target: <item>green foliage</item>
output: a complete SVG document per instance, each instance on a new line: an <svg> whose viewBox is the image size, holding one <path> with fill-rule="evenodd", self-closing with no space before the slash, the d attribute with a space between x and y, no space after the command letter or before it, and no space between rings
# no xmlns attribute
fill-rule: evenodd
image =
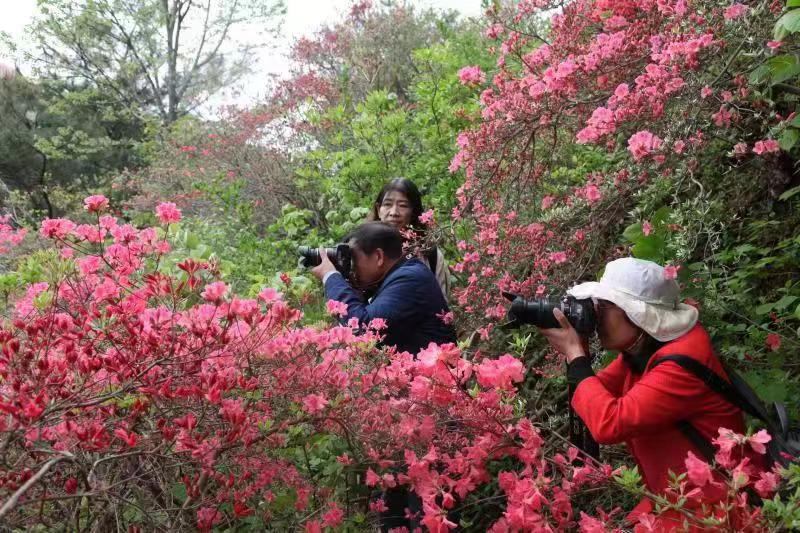
<svg viewBox="0 0 800 533"><path fill-rule="evenodd" d="M800 465L793 463L781 472L785 482L785 488L769 500L764 500L763 508L763 512L766 517L789 530L797 530L800 526Z"/></svg>

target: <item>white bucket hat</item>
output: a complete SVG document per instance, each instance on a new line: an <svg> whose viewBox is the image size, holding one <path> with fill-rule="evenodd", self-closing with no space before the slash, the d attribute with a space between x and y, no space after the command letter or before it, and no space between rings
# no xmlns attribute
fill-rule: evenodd
<svg viewBox="0 0 800 533"><path fill-rule="evenodd" d="M665 278L664 268L654 262L633 258L621 258L608 263L600 281L578 284L568 291L569 295L579 299L589 298L607 300L621 308L632 322L656 339L663 342L673 340L683 335L693 328L698 318L698 310L694 307L680 302L678 283L673 279Z"/></svg>

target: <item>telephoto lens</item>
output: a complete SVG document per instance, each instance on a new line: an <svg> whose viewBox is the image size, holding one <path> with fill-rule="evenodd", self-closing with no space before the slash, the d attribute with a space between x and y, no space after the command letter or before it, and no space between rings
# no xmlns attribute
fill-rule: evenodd
<svg viewBox="0 0 800 533"><path fill-rule="evenodd" d="M338 271L346 278L350 276L352 264L352 255L351 250L348 244L341 243L334 248L324 248L325 253ZM304 268L311 268L317 266L322 263L319 248L304 246L299 246L297 251L301 258L301 263Z"/></svg>
<svg viewBox="0 0 800 533"><path fill-rule="evenodd" d="M321 257L319 253L319 249L317 248L306 246L299 246L297 252L302 258L302 263L304 267L309 268L317 266L321 263Z"/></svg>
<svg viewBox="0 0 800 533"><path fill-rule="evenodd" d="M593 303L591 299L577 299L569 295L558 299L550 299L544 298L527 300L518 295L504 292L503 296L512 302L508 314L509 323L507 327L517 327L523 324L529 324L544 328L559 328L560 326L553 313L554 309L558 308L562 311L570 323L582 337L588 337L592 336L596 329L597 321Z"/></svg>

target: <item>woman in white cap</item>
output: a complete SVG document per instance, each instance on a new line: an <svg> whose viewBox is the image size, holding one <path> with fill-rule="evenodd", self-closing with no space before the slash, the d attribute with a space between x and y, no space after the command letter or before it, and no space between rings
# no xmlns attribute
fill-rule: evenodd
<svg viewBox="0 0 800 533"><path fill-rule="evenodd" d="M745 427L741 410L710 389L703 381L673 361L654 364L661 357L680 354L690 357L727 379L707 333L699 323L697 309L680 302L678 282L667 277L663 268L656 263L632 258L622 258L609 263L600 281L579 284L567 292L578 299L593 298L598 317L598 335L603 348L621 353L607 368L595 374L586 349L586 340L582 339L558 309L554 313L562 328L540 330L552 346L566 357L568 364L568 378L575 390L571 405L586 425L595 440L602 445L626 442L637 463L647 489L654 493L664 493L669 481L669 472L686 472L685 461L689 452L702 459L708 454L702 444L718 437L718 428L726 428L744 434ZM674 511L660 515L659 532L681 527L685 517ZM707 483L702 499L711 504L726 497L723 488ZM652 502L645 498L628 517L634 521L653 510Z"/></svg>

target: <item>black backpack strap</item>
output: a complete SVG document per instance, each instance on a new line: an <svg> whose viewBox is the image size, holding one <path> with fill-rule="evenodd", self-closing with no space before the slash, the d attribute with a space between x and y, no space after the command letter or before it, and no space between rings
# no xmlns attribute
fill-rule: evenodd
<svg viewBox="0 0 800 533"><path fill-rule="evenodd" d="M741 395L730 383L708 367L695 359L685 355L675 354L660 357L652 363L651 369L660 364L666 362L671 361L677 364L694 375L706 384L710 389L724 397L728 402L746 412L752 416L770 424L770 420L766 419L764 413L759 409L754 406Z"/></svg>
<svg viewBox="0 0 800 533"><path fill-rule="evenodd" d="M682 420L677 423L678 428L684 435L701 453L703 457L707 462L712 463L715 457L715 449L711 441L702 435L699 430L688 421Z"/></svg>

